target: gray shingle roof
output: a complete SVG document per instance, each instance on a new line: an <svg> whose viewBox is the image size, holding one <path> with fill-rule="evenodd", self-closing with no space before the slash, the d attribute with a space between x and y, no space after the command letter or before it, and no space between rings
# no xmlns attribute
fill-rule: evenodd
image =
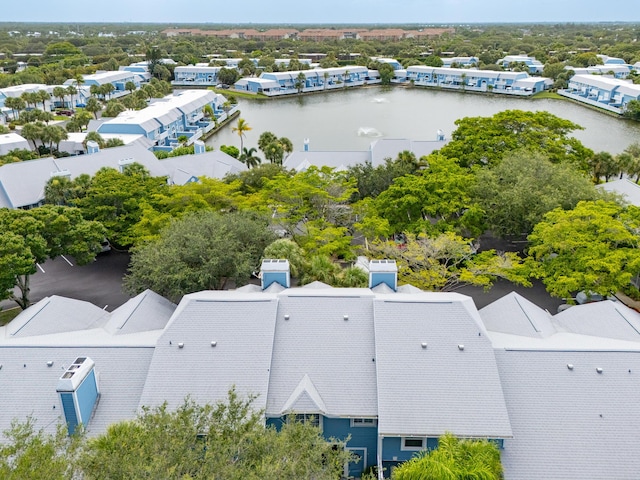
<svg viewBox="0 0 640 480"><path fill-rule="evenodd" d="M88 302L54 295L54 296L44 298L28 309L20 313L6 328L7 335L14 338L44 335L97 328L105 324L108 318L108 313L94 305Z"/></svg>
<svg viewBox="0 0 640 480"><path fill-rule="evenodd" d="M470 314L463 301L464 296L429 294L401 296L376 300L374 308L376 317L375 332L379 417L378 421L379 433L385 435L419 435L438 436L446 432L469 437L490 437L503 438L511 436L511 429L492 347L482 328Z"/></svg>
<svg viewBox="0 0 640 480"><path fill-rule="evenodd" d="M239 173L248 169L243 163L223 152L219 151L211 151L198 154L194 154L168 158L161 161L161 164L171 173L170 178L173 184L182 185L186 183L193 177L203 177L222 179L228 174Z"/></svg>
<svg viewBox="0 0 640 480"><path fill-rule="evenodd" d="M277 315L266 412L268 416L278 416L294 409L302 385L306 386L307 396L323 404L314 406L312 413L322 409L327 416L376 416L377 408L373 329L373 295L368 289L336 289L326 288L298 289L286 290L280 294Z"/></svg>
<svg viewBox="0 0 640 480"><path fill-rule="evenodd" d="M579 334L623 340L640 342L640 314L618 302L606 300L604 301L574 306L554 316L554 321L561 327L567 331Z"/></svg>
<svg viewBox="0 0 640 480"><path fill-rule="evenodd" d="M517 351L513 350L495 350L514 438L505 440L502 458L506 480L526 480L537 479L554 480L597 479L636 480L640 471L640 456L636 453L640 439L640 390L637 385L640 371L640 352ZM567 369L567 364L573 364L573 370ZM596 368L602 368L604 373L597 373Z"/></svg>
<svg viewBox="0 0 640 480"><path fill-rule="evenodd" d="M91 155L64 157L58 159L46 158L8 164L0 166L0 188L3 188L13 208L35 205L44 199L44 187L54 172L68 172L73 180L81 174L93 175L103 167L119 168L118 161L131 159L141 164L154 176L164 176L168 173L157 159L153 153L138 145L132 145L110 148Z"/></svg>
<svg viewBox="0 0 640 480"><path fill-rule="evenodd" d="M63 423L60 400L56 390L58 380L66 368L79 356L87 356L94 360L101 394L98 407L86 430L91 435L103 433L110 424L135 416L142 388L153 353L153 347L137 347L127 348L66 346L50 347L14 347L2 344L0 348L0 406L0 430L6 430L14 418L24 422L30 414L37 422L37 426L52 434L59 423ZM48 361L54 362L51 367L47 366Z"/></svg>
<svg viewBox="0 0 640 480"><path fill-rule="evenodd" d="M273 342L274 323L276 315L277 299L274 295L217 291L210 291L185 296L159 339L140 401L140 405L157 405L167 401L172 408L180 404L188 394L197 402L212 403L226 400L229 389L234 386L240 395L253 394L260 395L253 405L259 409L265 407Z"/></svg>
<svg viewBox="0 0 640 480"><path fill-rule="evenodd" d="M524 336L538 337L543 338L555 333L556 329L552 323L551 314L515 292L512 292L479 310L483 322L488 330L498 332Z"/></svg>
<svg viewBox="0 0 640 480"><path fill-rule="evenodd" d="M166 325L177 307L176 305L163 297L150 290L146 290L111 312L109 320L104 327L109 333L119 335L154 330L163 329Z"/></svg>
<svg viewBox="0 0 640 480"><path fill-rule="evenodd" d="M626 202L632 205L640 206L640 185L626 178L622 179L617 179L603 184L597 185L597 188L610 192L616 193L622 196Z"/></svg>

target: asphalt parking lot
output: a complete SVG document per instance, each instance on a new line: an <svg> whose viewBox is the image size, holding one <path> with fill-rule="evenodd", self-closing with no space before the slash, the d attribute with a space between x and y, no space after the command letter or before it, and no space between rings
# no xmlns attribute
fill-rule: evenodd
<svg viewBox="0 0 640 480"><path fill-rule="evenodd" d="M128 267L130 257L128 253L112 251L98 256L96 262L83 266L75 266L73 259L62 258L46 261L31 279L31 300L33 304L46 296L57 295L88 301L110 312L125 302L131 297L122 290L122 279ZM490 290L486 291L479 287L465 286L455 291L472 297L478 309L480 309L514 290L535 304L555 315L558 306L564 302L549 296L540 282L536 282L532 288L521 287L500 279ZM3 310L17 306L14 302L3 301L0 306Z"/></svg>
<svg viewBox="0 0 640 480"><path fill-rule="evenodd" d="M98 256L95 262L82 266L76 266L73 258L61 257L45 262L30 279L30 299L33 304L47 296L58 295L87 301L107 310L111 311L126 302L131 297L122 291L122 279L127 269L130 257L128 253L122 253L111 251ZM16 306L15 302L3 301L0 305L3 309L12 308Z"/></svg>

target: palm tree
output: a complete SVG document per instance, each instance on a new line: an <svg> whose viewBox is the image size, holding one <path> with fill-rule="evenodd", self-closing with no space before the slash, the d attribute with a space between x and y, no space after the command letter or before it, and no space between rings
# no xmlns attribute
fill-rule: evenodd
<svg viewBox="0 0 640 480"><path fill-rule="evenodd" d="M70 95L70 99L71 103L70 108L73 109L75 108L74 95L78 94L78 89L74 86L73 85L69 85L66 89L68 95L69 94Z"/></svg>
<svg viewBox="0 0 640 480"><path fill-rule="evenodd" d="M107 99L110 98L111 93L116 90L113 84L111 83L106 83L102 85L101 85L99 90L101 94L102 93L103 97Z"/></svg>
<svg viewBox="0 0 640 480"><path fill-rule="evenodd" d="M304 73L303 72L299 72L297 76L295 81L295 85L298 91L298 93L301 93L305 85L306 81L306 77Z"/></svg>
<svg viewBox="0 0 640 480"><path fill-rule="evenodd" d="M93 141L98 144L98 145L101 149L105 147L105 142L103 138L99 133L95 131L92 131L87 133L83 142L83 144L86 150L87 143L90 141Z"/></svg>
<svg viewBox="0 0 640 480"><path fill-rule="evenodd" d="M43 135L43 128L46 126L40 122L35 122L33 123L26 123L23 127L21 131L21 136L27 140L32 142L35 150L37 147L36 140L41 140Z"/></svg>
<svg viewBox="0 0 640 480"><path fill-rule="evenodd" d="M12 117L14 120L18 118L20 111L25 109L26 103L24 99L20 97L8 97L5 101L5 107L12 109Z"/></svg>
<svg viewBox="0 0 640 480"><path fill-rule="evenodd" d="M287 155L293 152L293 145L291 141L286 137L279 137L279 142L282 146L285 155Z"/></svg>
<svg viewBox="0 0 640 480"><path fill-rule="evenodd" d="M329 76L329 74L326 70L323 74L324 82L323 84L324 88L322 89L326 90L327 85Z"/></svg>
<svg viewBox="0 0 640 480"><path fill-rule="evenodd" d="M244 119L240 118L239 117L236 127L233 127L232 130L233 133L237 133L240 138L241 146L240 144L240 149L242 152L243 146L243 140L246 135L246 132L250 131L252 128L248 125Z"/></svg>
<svg viewBox="0 0 640 480"><path fill-rule="evenodd" d="M52 89L53 96L59 100L59 104L61 108L65 107L64 97L69 94L66 88L58 86L57 86Z"/></svg>
<svg viewBox="0 0 640 480"><path fill-rule="evenodd" d="M102 110L102 106L98 99L95 97L90 97L87 101L85 108L85 110L93 114L94 118L97 119L97 113Z"/></svg>
<svg viewBox="0 0 640 480"><path fill-rule="evenodd" d="M43 128L42 135L43 144L45 141L49 143L49 151L52 152L54 142L56 145L56 150L59 150L59 143L64 140L68 139L68 135L64 128L57 125L48 125Z"/></svg>
<svg viewBox="0 0 640 480"><path fill-rule="evenodd" d="M256 155L257 151L254 147L247 149L248 148L243 148L242 152L238 159L238 160L242 162L249 168L253 168L261 163L261 159Z"/></svg>
<svg viewBox="0 0 640 480"><path fill-rule="evenodd" d="M37 93L35 92L23 92L20 98L24 101L27 107L33 104L33 108L36 108L37 104L39 101L39 97Z"/></svg>
<svg viewBox="0 0 640 480"><path fill-rule="evenodd" d="M39 90L35 93L37 93L38 99L42 104L42 110L46 112L46 107L45 102L51 99L51 95L45 90Z"/></svg>
<svg viewBox="0 0 640 480"><path fill-rule="evenodd" d="M214 117L214 112L213 107L209 104L208 104L203 107L203 114L207 117L209 118Z"/></svg>
<svg viewBox="0 0 640 480"><path fill-rule="evenodd" d="M132 81L127 81L125 84L125 89L132 93L136 90L136 86L134 82Z"/></svg>

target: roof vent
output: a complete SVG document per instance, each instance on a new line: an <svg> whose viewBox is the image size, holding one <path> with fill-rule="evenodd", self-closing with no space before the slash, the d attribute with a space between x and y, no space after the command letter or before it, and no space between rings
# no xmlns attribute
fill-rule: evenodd
<svg viewBox="0 0 640 480"><path fill-rule="evenodd" d="M54 363L53 361L47 361L47 365L48 367L52 367Z"/></svg>
<svg viewBox="0 0 640 480"><path fill-rule="evenodd" d="M217 342L215 341L211 341L211 345L212 347L216 347L217 346Z"/></svg>
<svg viewBox="0 0 640 480"><path fill-rule="evenodd" d="M134 163L134 158L128 157L130 158L126 158L118 160L118 164L120 173L124 173L126 166L131 165Z"/></svg>
<svg viewBox="0 0 640 480"><path fill-rule="evenodd" d="M397 290L397 275L398 269L395 260L384 259L382 260L371 260L369 263L369 288L373 288L379 284L383 283L393 290Z"/></svg>
<svg viewBox="0 0 640 480"><path fill-rule="evenodd" d="M567 368L570 370L573 370L574 369L574 365L572 364L567 364Z"/></svg>
<svg viewBox="0 0 640 480"><path fill-rule="evenodd" d="M597 373L601 374L603 373L603 369L601 367L597 367L596 370Z"/></svg>
<svg viewBox="0 0 640 480"><path fill-rule="evenodd" d="M463 351L465 347L464 346L463 344L458 344L458 349L461 351Z"/></svg>
<svg viewBox="0 0 640 480"><path fill-rule="evenodd" d="M349 320L349 315L346 315L346 313L343 317L344 320L347 321Z"/></svg>
<svg viewBox="0 0 640 480"><path fill-rule="evenodd" d="M71 178L71 174L70 170L64 169L56 171L52 172L51 172L50 176L53 178L54 177L65 177L70 179Z"/></svg>
<svg viewBox="0 0 640 480"><path fill-rule="evenodd" d="M425 349L426 349L428 345L427 342L422 342L421 345L422 348Z"/></svg>
<svg viewBox="0 0 640 480"><path fill-rule="evenodd" d="M284 316L284 320L288 320L290 319L290 315L289 314L285 314Z"/></svg>
<svg viewBox="0 0 640 480"><path fill-rule="evenodd" d="M183 347L184 349L184 344L183 342L179 342L178 344L178 348L182 349Z"/></svg>
<svg viewBox="0 0 640 480"><path fill-rule="evenodd" d="M264 290L269 287L273 283L277 283L286 288L290 288L290 265L288 260L284 259L263 259L261 267L261 277L262 289Z"/></svg>

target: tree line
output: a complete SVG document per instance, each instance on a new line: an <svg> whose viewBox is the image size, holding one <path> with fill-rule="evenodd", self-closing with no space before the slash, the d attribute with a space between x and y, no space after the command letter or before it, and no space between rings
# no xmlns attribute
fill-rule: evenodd
<svg viewBox="0 0 640 480"><path fill-rule="evenodd" d="M318 280L335 286L366 286L366 276L357 268L344 270L340 265L352 263L358 255L398 260L400 281L427 290L452 290L465 283L489 287L499 277L528 286L533 278L540 278L552 295L570 299L581 289L606 294L622 289L633 290L628 281L638 273L636 253L638 209L595 187L593 182L622 175L634 178L640 162L640 148L634 144L615 157L607 174L602 171L604 155L592 152L569 134L580 126L545 112L513 111L500 112L492 117L470 117L458 120L451 142L429 156L418 158L410 152L402 152L382 165L361 164L339 172L323 166L293 173L276 162L262 164L221 180L205 178L196 183L168 186L164 177L153 177L138 164L127 166L123 173L107 167L91 177L83 175L73 180L62 177L51 178L44 191L47 205L79 210L82 219L101 225L100 236L105 235L114 246L132 250L132 265L124 283L131 294L150 288L176 301L185 293L206 289L224 288L248 282L264 255L289 258L301 284ZM485 250L482 235L497 236L524 246L503 251ZM25 253L33 262L20 275L35 271L33 264L45 258ZM283 140L269 133L265 148ZM557 243L560 230L575 243ZM13 277L8 275L7 297ZM614 239L606 232L620 232ZM21 214L34 215L39 208ZM6 217L15 213L0 211Z"/></svg>

